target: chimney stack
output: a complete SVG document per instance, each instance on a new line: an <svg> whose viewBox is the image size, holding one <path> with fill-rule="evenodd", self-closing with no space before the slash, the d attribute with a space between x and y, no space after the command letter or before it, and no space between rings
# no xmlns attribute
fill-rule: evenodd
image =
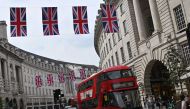
<svg viewBox="0 0 190 109"><path fill-rule="evenodd" d="M7 26L6 21L0 21L0 40L6 40L7 42L7 27L6 29Z"/></svg>

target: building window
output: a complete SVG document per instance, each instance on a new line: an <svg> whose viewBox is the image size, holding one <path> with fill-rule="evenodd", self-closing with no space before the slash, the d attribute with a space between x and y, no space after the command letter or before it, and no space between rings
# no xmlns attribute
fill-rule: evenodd
<svg viewBox="0 0 190 109"><path fill-rule="evenodd" d="M104 59L106 56L106 50L104 46Z"/></svg>
<svg viewBox="0 0 190 109"><path fill-rule="evenodd" d="M120 33L117 33L118 37L118 41L121 40L121 36Z"/></svg>
<svg viewBox="0 0 190 109"><path fill-rule="evenodd" d="M104 55L102 50L101 57L103 60L103 55Z"/></svg>
<svg viewBox="0 0 190 109"><path fill-rule="evenodd" d="M182 47L184 57L187 64L188 66L190 63L190 51L188 43L183 44L181 45Z"/></svg>
<svg viewBox="0 0 190 109"><path fill-rule="evenodd" d="M110 59L108 59L109 67L111 67L111 63Z"/></svg>
<svg viewBox="0 0 190 109"><path fill-rule="evenodd" d="M185 28L186 26L183 12L181 5L178 5L178 6L174 8L174 13L176 21L177 27L177 28L179 31Z"/></svg>
<svg viewBox="0 0 190 109"><path fill-rule="evenodd" d="M104 59L104 52L102 50L102 59Z"/></svg>
<svg viewBox="0 0 190 109"><path fill-rule="evenodd" d="M126 34L127 32L127 23L125 19L123 22L124 33Z"/></svg>
<svg viewBox="0 0 190 109"><path fill-rule="evenodd" d="M126 60L125 59L125 56L124 51L122 46L120 49L122 60L123 64Z"/></svg>
<svg viewBox="0 0 190 109"><path fill-rule="evenodd" d="M27 86L25 86L25 90L26 96L28 94L27 90Z"/></svg>
<svg viewBox="0 0 190 109"><path fill-rule="evenodd" d="M32 89L33 95L35 95L35 91L33 86Z"/></svg>
<svg viewBox="0 0 190 109"><path fill-rule="evenodd" d="M124 12L124 8L122 3L120 6L120 8L121 16Z"/></svg>
<svg viewBox="0 0 190 109"><path fill-rule="evenodd" d="M132 57L132 53L130 43L131 42L127 42L127 46L129 58L130 60Z"/></svg>
<svg viewBox="0 0 190 109"><path fill-rule="evenodd" d="M112 34L113 45L117 44L116 43L116 42L114 34Z"/></svg>
<svg viewBox="0 0 190 109"><path fill-rule="evenodd" d="M111 40L110 39L108 40L109 44L110 50L112 49Z"/></svg>
<svg viewBox="0 0 190 109"><path fill-rule="evenodd" d="M31 87L29 87L28 91L29 89L29 93L28 93L30 96L31 92Z"/></svg>
<svg viewBox="0 0 190 109"><path fill-rule="evenodd" d="M119 65L119 60L118 53L116 51L115 53L117 65Z"/></svg>
<svg viewBox="0 0 190 109"><path fill-rule="evenodd" d="M112 66L115 66L115 64L113 56L111 56L112 64Z"/></svg>
<svg viewBox="0 0 190 109"><path fill-rule="evenodd" d="M108 46L106 42L106 46L107 54L109 53Z"/></svg>

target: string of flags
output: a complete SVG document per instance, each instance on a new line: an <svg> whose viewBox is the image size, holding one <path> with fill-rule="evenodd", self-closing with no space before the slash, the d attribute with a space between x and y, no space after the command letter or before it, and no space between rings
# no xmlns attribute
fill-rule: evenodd
<svg viewBox="0 0 190 109"><path fill-rule="evenodd" d="M42 80L41 75L36 75L35 77L35 81L36 87L41 87L43 84L43 78ZM47 83L48 86L52 86L54 83L54 81L53 74L47 74L47 79L46 77ZM80 79L84 80L85 79L90 76L88 74L87 76L84 68L80 69L79 68L80 78ZM70 81L75 81L76 79L75 73L74 70L70 70L68 74L69 77L68 77ZM64 83L65 81L65 77L64 72L60 72L62 73L58 73L57 77L58 76L59 83Z"/></svg>
<svg viewBox="0 0 190 109"><path fill-rule="evenodd" d="M27 23L26 8L24 7L11 7L10 10L10 29L11 37L14 37L27 36ZM55 35L59 35L58 18L57 7L42 7L42 18L43 32L44 36ZM119 29L117 21L116 11L113 5L109 4L101 4L101 18L102 26L103 28L105 33L112 33L119 32ZM73 19L73 23L74 33L77 34L89 34L88 19L87 10L87 6L73 6L72 9Z"/></svg>

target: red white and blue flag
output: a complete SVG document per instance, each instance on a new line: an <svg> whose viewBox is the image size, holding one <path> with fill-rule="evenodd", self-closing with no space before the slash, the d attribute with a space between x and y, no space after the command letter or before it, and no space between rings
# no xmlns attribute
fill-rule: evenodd
<svg viewBox="0 0 190 109"><path fill-rule="evenodd" d="M62 72L58 74L59 81L60 83L64 83L65 81L64 77L64 73Z"/></svg>
<svg viewBox="0 0 190 109"><path fill-rule="evenodd" d="M57 7L43 7L42 10L42 16L43 30L44 35L59 35L58 22L57 11Z"/></svg>
<svg viewBox="0 0 190 109"><path fill-rule="evenodd" d="M71 81L75 81L76 80L76 76L75 75L74 70L71 70L69 73L69 77Z"/></svg>
<svg viewBox="0 0 190 109"><path fill-rule="evenodd" d="M42 81L41 76L37 75L36 77L35 75L35 79L36 87L41 87L42 85Z"/></svg>
<svg viewBox="0 0 190 109"><path fill-rule="evenodd" d="M48 86L51 86L52 85L54 81L53 80L53 75L52 74L48 74L47 77L47 82Z"/></svg>
<svg viewBox="0 0 190 109"><path fill-rule="evenodd" d="M85 69L83 68L81 69L79 69L80 74L80 78L83 80L84 79L86 79Z"/></svg>
<svg viewBox="0 0 190 109"><path fill-rule="evenodd" d="M113 5L111 5L101 4L101 17L102 23L104 30L105 33L112 33L119 32L119 29L117 20L116 11Z"/></svg>
<svg viewBox="0 0 190 109"><path fill-rule="evenodd" d="M88 34L89 32L88 23L87 10L87 6L75 6L72 8L73 12L73 22L74 30L75 34Z"/></svg>
<svg viewBox="0 0 190 109"><path fill-rule="evenodd" d="M27 36L27 31L26 16L26 8L10 8L10 27L11 37L26 36Z"/></svg>

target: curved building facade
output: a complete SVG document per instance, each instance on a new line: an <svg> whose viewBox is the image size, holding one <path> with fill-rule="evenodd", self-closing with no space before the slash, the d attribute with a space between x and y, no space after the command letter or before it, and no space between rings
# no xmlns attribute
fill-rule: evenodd
<svg viewBox="0 0 190 109"><path fill-rule="evenodd" d="M97 18L95 26L94 43L95 49L100 58L100 63L99 67L103 69L111 66L120 65L125 65L130 66L137 75L138 84L144 87L139 88L141 96L149 95L162 96L169 95L171 91L171 86L167 85L166 81L167 77L161 74L168 71L166 67L163 63L164 56L171 46L179 50L183 54L188 65L190 61L190 51L188 47L187 35L186 34L187 24L190 23L190 14L189 9L190 1L186 0L112 0L111 2L115 7L116 9L119 28L120 31L117 33L105 33L102 27L100 13L101 15L100 9L98 12ZM180 93L181 89L178 87L176 87L176 92ZM185 92L188 88L183 87Z"/></svg>
<svg viewBox="0 0 190 109"><path fill-rule="evenodd" d="M13 45L8 42L7 38L6 21L0 21L0 96L1 98L0 103L3 108L8 109L12 109L10 108L17 109L54 109L54 103L53 90L57 89L61 89L61 94L64 94L64 97L67 99L76 97L76 84L81 81L80 76L79 69L84 68L86 75L90 75L98 70L96 66L92 65L88 65L73 63L66 62L55 60L25 51ZM74 70L76 78L75 82L70 80L69 70ZM58 73L64 72L64 83L59 83ZM41 76L41 86L37 88L36 81L36 76ZM47 78L47 74L51 74L53 78L53 81L51 85L48 84L49 80Z"/></svg>

